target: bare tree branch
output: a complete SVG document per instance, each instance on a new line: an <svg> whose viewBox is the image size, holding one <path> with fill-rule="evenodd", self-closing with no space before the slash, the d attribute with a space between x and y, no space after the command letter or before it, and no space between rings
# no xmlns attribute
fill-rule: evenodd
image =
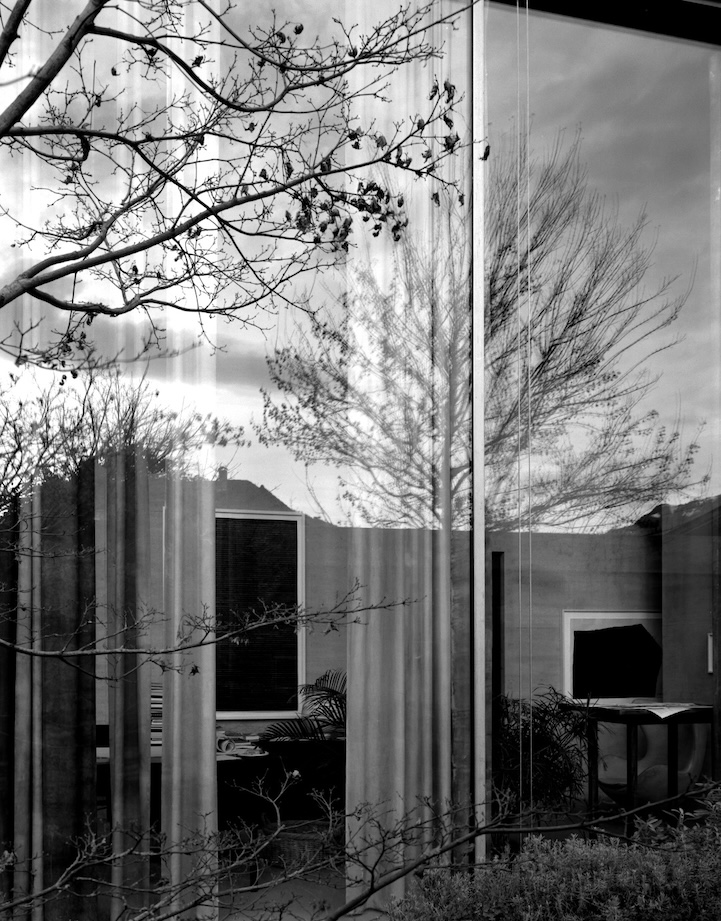
<svg viewBox="0 0 721 921"><path fill-rule="evenodd" d="M689 292L674 293L671 279L648 291L643 285L653 252L644 237L645 217L625 228L588 186L577 142L531 161L530 226L517 233L515 163L500 151L489 168L486 223L485 412L484 416L486 523L492 529L545 526L592 529L633 521L653 504L704 486L707 475L694 469L698 432L684 445L680 425L666 427L647 403L657 379L648 372L651 358L675 343L671 331ZM261 444L282 445L305 465L328 464L338 468L341 493L359 516L375 526L436 526L447 513L457 527L468 527L470 516L471 322L468 225L461 209L448 199L431 243L420 245L405 236L395 251L393 280L383 281L373 264L354 265L347 291L338 302L308 320L298 319L287 345L277 346L267 360L273 386L264 392L264 413L255 430ZM530 500L525 468L519 479L517 459L530 454L533 482ZM533 309L528 318L528 285ZM530 242L518 248L516 238Z"/></svg>
<svg viewBox="0 0 721 921"><path fill-rule="evenodd" d="M10 128L24 117L66 66L78 46L88 34L94 20L110 0L89 0L86 6L73 22L46 62L32 78L27 86L0 115L0 137L4 137ZM19 23L30 5L28 1L22 10L19 2L3 29L1 42L8 44L16 38ZM0 60L0 66L4 63L5 55Z"/></svg>
<svg viewBox="0 0 721 921"><path fill-rule="evenodd" d="M385 229L397 240L409 216L388 193L368 182L369 170L378 163L445 186L443 166L465 143L451 127L461 97L445 72L442 55L426 38L434 21L431 7L403 7L364 32L336 21L326 37L305 39L303 23L282 23L269 13L264 24L250 24L243 10L187 0L169 5L159 0L110 6L106 0L91 0L62 34L35 28L32 7L18 3L5 23L2 41L41 55L37 70L0 117L0 149L37 161L41 184L27 192L38 200L42 223L8 198L3 217L18 231L13 246L22 250L24 263L0 288L0 311L25 296L81 319L144 311L153 325L159 310L193 311L253 322L253 309L276 309L292 295L297 278L343 260L352 244L355 221L372 219L374 234ZM389 103L400 72L426 62L437 72L431 94L408 100L403 113L396 98L391 121ZM20 350L22 359L57 366L57 343L26 351L16 337L6 350ZM65 360L83 363L73 334L64 334ZM193 37L186 35L184 21L193 16ZM459 12L440 20L452 23Z"/></svg>

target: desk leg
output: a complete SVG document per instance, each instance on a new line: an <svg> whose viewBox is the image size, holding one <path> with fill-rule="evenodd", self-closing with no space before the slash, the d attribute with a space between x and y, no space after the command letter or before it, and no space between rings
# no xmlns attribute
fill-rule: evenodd
<svg viewBox="0 0 721 921"><path fill-rule="evenodd" d="M678 724L672 719L668 722L667 733L667 763L668 777L667 790L669 798L678 795Z"/></svg>
<svg viewBox="0 0 721 921"><path fill-rule="evenodd" d="M637 803L638 771L638 726L635 724L628 723L626 728L627 742L627 774L626 778L627 800L627 809L632 809L636 807ZM633 826L633 821L630 816L625 821L627 835L631 833Z"/></svg>

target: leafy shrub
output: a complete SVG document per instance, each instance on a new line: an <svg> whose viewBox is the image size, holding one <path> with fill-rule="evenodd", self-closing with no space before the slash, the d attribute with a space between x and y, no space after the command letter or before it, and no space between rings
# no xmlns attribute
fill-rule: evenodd
<svg viewBox="0 0 721 921"><path fill-rule="evenodd" d="M679 826L656 831L646 823L641 836L631 843L612 841L583 841L576 837L554 842L537 836L529 838L517 858L496 860L472 872L427 871L411 896L392 906L391 921L542 921L717 921L721 916L721 804L710 802L702 822L687 828L682 818Z"/></svg>
<svg viewBox="0 0 721 921"><path fill-rule="evenodd" d="M498 795L511 810L533 807L550 808L582 795L586 773L586 756L585 752L586 724L585 715L569 708L567 698L552 688L534 696L533 701L516 699L504 696L501 701L500 724L496 741L499 752L498 771L494 779Z"/></svg>

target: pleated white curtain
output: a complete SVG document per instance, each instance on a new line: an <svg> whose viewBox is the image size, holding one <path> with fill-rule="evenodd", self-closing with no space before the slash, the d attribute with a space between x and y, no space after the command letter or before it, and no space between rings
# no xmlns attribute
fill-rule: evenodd
<svg viewBox="0 0 721 921"><path fill-rule="evenodd" d="M96 535L104 544L97 558L99 587L105 585L107 592L103 605L109 648L137 648L145 645L141 622L149 606L149 528L148 477L143 461L133 453L114 453L103 466L98 466L96 476L98 499L96 510L99 531L104 524L105 533ZM109 815L112 825L113 851L119 854L132 847L137 835L146 853L150 847L151 803L150 668L142 667L137 654L109 654L107 676L109 744ZM126 900L139 906L148 904L150 883L148 859L129 856L112 867L112 889L124 895L111 896L110 918L121 916Z"/></svg>
<svg viewBox="0 0 721 921"><path fill-rule="evenodd" d="M2 887L12 917L24 917L30 903L34 920L120 918L128 910L159 904L187 918L212 918L216 862L215 665L214 646L208 645L164 656L162 762L151 766L151 680L156 666L144 661L143 648L176 648L180 641L213 640L205 627L189 629L189 617L212 624L214 604L214 516L213 483L198 479L149 477L141 458L132 453L111 455L102 465L85 464L76 477L46 481L4 523L2 640L24 651L2 648L2 734L0 836L6 856ZM69 893L52 888L77 858L79 842L95 828L98 800L106 800L109 839L116 858L104 869L91 854L82 875L95 883L71 882ZM96 700L99 720L107 718L109 736L107 787L96 757ZM91 648L99 638L101 648L124 650L107 656L70 658L84 647ZM164 884L151 883L151 851L158 852ZM151 803L151 770L161 773L161 802ZM151 817L159 815L161 825L151 830ZM162 610L163 572L166 607Z"/></svg>
<svg viewBox="0 0 721 921"><path fill-rule="evenodd" d="M203 479L189 480L171 478L168 484L165 518L165 641L167 648L177 645L180 636L190 644L202 640L207 644L171 655L163 681L162 830L170 847L167 867L171 884L180 887L170 906L183 918L211 919L218 916L214 902L216 855L214 836L217 831L217 793L215 713L215 647L209 644L213 637L202 625L191 631L187 622L189 616L212 624L215 598L215 517L214 484Z"/></svg>
<svg viewBox="0 0 721 921"><path fill-rule="evenodd" d="M86 834L96 810L95 705L93 669L73 667L59 657L61 651L72 653L94 641L93 605L94 599L93 555L90 551L93 529L93 465L84 465L74 479L49 479L21 501L15 514L6 513L3 532L3 640L25 651L18 653L6 646L2 651L3 701L0 832L4 853L3 886L9 918L26 917L30 906L33 919L97 918L92 886L78 881L58 892L53 889L77 856L76 842ZM47 889L53 896L45 900L36 898Z"/></svg>
<svg viewBox="0 0 721 921"><path fill-rule="evenodd" d="M110 795L114 852L119 855L134 842L141 841L144 859L133 853L113 866L110 918L120 917L127 904L137 909L151 902L186 918L212 918L216 862L215 658L211 627L214 614L214 498L212 481L169 474L150 477L141 458L115 459L108 466L107 522L108 616L109 645L138 646L139 655L112 655L109 669ZM151 693L158 694L162 702L162 744L151 747ZM178 650L184 645L190 648L161 655L162 667L142 661L143 649ZM151 883L149 849L157 850L163 884ZM159 776L160 784L150 783L153 771Z"/></svg>
<svg viewBox="0 0 721 921"><path fill-rule="evenodd" d="M374 252L370 270L384 296L362 314L373 327L379 354L390 353L384 374L371 373L362 329L358 331L359 353L349 355L349 375L376 395L378 429L369 428L369 442L388 440L388 430L395 432L396 452L387 470L374 470L374 479L386 483L387 504L375 497L381 528L359 515L353 520L348 559L349 584L358 581L365 606L385 605L366 613L348 628L348 691L347 796L349 860L347 870L349 899L358 897L381 878L399 877L359 907L358 912L383 910L390 898L404 896L412 879L400 873L419 856L468 832L478 818L478 780L484 773L475 766L474 723L483 704L473 672L474 643L483 644L477 615L482 596L473 592L473 357L472 278L470 270L474 243L472 210L456 197L442 195L436 200L413 197L415 210L402 246ZM443 26L435 37L444 44L447 81L466 85L470 70L471 16L456 30ZM408 74L407 93L424 99L433 90L430 69ZM458 108L456 129L471 132L471 97ZM469 859L468 848L439 856L435 863ZM472 189L471 163L465 161L456 167ZM356 498L365 499L364 484L359 484Z"/></svg>
<svg viewBox="0 0 721 921"><path fill-rule="evenodd" d="M255 257L275 289L274 264L304 231L304 206L283 198L277 248L273 197L265 186L256 208L262 232L236 251L240 266L250 257L249 276L226 267L229 303L237 280L248 286L248 310L227 330L193 287L173 311L164 300L167 269L194 249L198 226L146 254L142 235L154 209L181 224L197 205L192 188L206 169L222 188L266 183L271 162L294 190L307 166L311 197L320 193L331 161L335 184L353 133L332 106L291 157L272 139L255 142L254 86L266 61L250 57L247 99L232 82L215 84L207 51L189 57L174 38L175 72L149 66L159 55L152 43L119 42L115 61L114 30L155 30L167 14L192 46L199 23L184 5L122 5L106 9L94 37L105 58L88 69L87 84L106 81L102 124L134 124L140 144L117 148L87 181L121 213L143 168L144 144L166 145L176 187L150 194L148 212L128 210L128 226L118 217L120 249L129 241L119 285L129 307L112 318L94 316L88 339L129 393L147 386L149 418L161 403L180 442L176 453L154 452L152 431L135 440L121 427L97 440L80 477L45 481L21 509L0 552L7 617L0 619L0 640L40 652L51 651L51 633L102 651L72 663L0 650L0 845L10 851L2 878L6 897L20 899L49 885L75 857L70 844L94 825L108 832L114 859L94 869L100 892L38 903L33 921L101 918L116 921L156 904L160 915L208 921L216 917L217 799L215 668L215 463L236 464L229 479L244 480L243 495L300 516L313 508L315 483L300 486L305 458L294 455L277 432L270 454L258 424L269 379L266 365L298 317L307 322L305 280L312 308L321 307L326 277L342 314L344 274L366 259L407 324L406 360L384 359L387 389L397 397L398 456L342 497L322 483L332 526L349 525L346 583L308 547L318 585L305 584L311 565L297 575L309 598L342 597L355 585L368 613L348 630L347 657L349 711L346 798L349 842L360 858L347 864L351 895L367 884L365 844L387 872L475 821L472 754L474 612L471 579L471 375L470 176L448 175L466 189L465 205L432 182L418 182L408 160L387 188L406 203L388 211L409 218L408 236L420 260L399 288L396 228L375 232L365 205L353 218L353 246L325 241L318 278L305 262L279 269L281 278L294 279L267 313L253 303ZM456 82L467 98L452 109L425 152L440 159L470 137L469 18L438 26L428 40L443 53L388 76L395 99L386 107L374 59L361 75L357 106L370 156L379 160L401 109L412 134L440 91L450 107ZM221 64L248 40L286 46L284 16L301 44L324 18L313 4L292 3L272 18L239 10L237 48L209 13L202 32ZM184 138L184 129L214 92L196 97L190 77L195 71L249 108L237 138L225 138L223 117L201 138ZM299 683L347 664L309 631L299 647ZM348 25L349 59L373 28L387 14L352 0L337 12ZM226 415L255 443L239 462L226 442L208 462L214 415ZM423 473L415 496L385 507L385 491L414 454ZM90 274L66 279L73 305L104 291L105 282ZM133 273L158 281L156 299L132 311ZM241 709L229 729L253 736L270 721ZM383 346L392 316L380 312L365 331ZM293 139L295 111L281 107L272 117ZM198 272L213 278L218 269L210 248L199 255ZM46 14L46 43L65 22L59 8ZM438 0L433 16L462 11L460 0ZM33 329L36 307L18 303L18 318ZM28 168L28 188L41 184L43 163ZM403 25L387 54L403 59ZM373 513L344 519L346 500ZM182 431L185 411L198 427L185 444ZM156 106L171 113L172 131L153 116ZM197 144L200 154L183 162L173 154ZM451 234L448 208L466 209ZM359 167L347 189L373 179ZM381 902L406 890L402 881L381 894ZM419 167L426 139L419 136L412 144ZM34 51L20 69L31 74L36 66ZM387 851L377 841L396 826ZM335 152L313 165L326 142ZM392 166L410 156L405 143Z"/></svg>
<svg viewBox="0 0 721 921"><path fill-rule="evenodd" d="M160 858L168 883L168 893L158 889L152 899L164 899L177 912L196 899L199 875L212 875L215 868L216 796L215 747L215 660L212 636L204 627L194 631L188 626L191 618L211 625L214 611L214 516L213 483L200 479L185 479L171 473L150 477L142 455L115 456L97 470L104 504L96 507L97 519L106 525L105 551L97 558L106 569L108 646L138 647L139 655L111 655L108 669L110 804L114 852L120 854L139 839L146 853L163 834ZM133 853L113 865L110 918L119 917L128 903L137 908L150 903L150 861ZM143 649L178 649L182 636L187 645L201 639L210 645L161 656L165 670L143 661ZM162 700L162 745L151 749L151 693L156 689ZM151 771L160 775L160 802L151 803ZM161 827L148 832L159 814ZM200 907L198 917L213 917Z"/></svg>
<svg viewBox="0 0 721 921"><path fill-rule="evenodd" d="M347 868L349 898L354 898L381 876L394 873L428 851L470 831L478 807L473 784L473 651L472 538L467 528L354 528L350 534L348 578L361 584L363 603L371 607L381 602L383 609L365 613L348 628L348 708L347 795L349 860ZM407 892L408 878L403 875L368 903L376 908ZM436 862L445 862L452 856L448 853ZM456 859L469 856L466 848Z"/></svg>
<svg viewBox="0 0 721 921"><path fill-rule="evenodd" d="M394 872L447 833L453 793L451 779L451 713L448 678L451 652L447 632L449 625L449 608L434 590L434 581L448 562L434 552L435 536L430 530L354 529L349 566L363 586L366 599L395 599L408 601L397 608L370 613L349 628L348 665L349 684L347 801L351 817L348 830L350 852L359 858L348 866L349 895L353 897L372 881L363 868L376 864L386 873ZM385 889L378 903L405 893L405 879ZM379 845L378 827L391 832L383 845Z"/></svg>

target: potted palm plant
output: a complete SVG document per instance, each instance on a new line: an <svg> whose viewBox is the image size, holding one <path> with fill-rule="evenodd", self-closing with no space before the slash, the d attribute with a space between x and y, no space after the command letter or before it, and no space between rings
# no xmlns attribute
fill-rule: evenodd
<svg viewBox="0 0 721 921"><path fill-rule="evenodd" d="M281 763L284 777L292 776L293 782L283 795L284 815L300 818L308 817L323 811L322 802L342 805L345 794L345 744L347 679L344 670L333 669L327 671L313 682L300 687L301 713L298 717L272 723L260 735L258 745Z"/></svg>
<svg viewBox="0 0 721 921"><path fill-rule="evenodd" d="M283 720L272 724L260 735L260 745L266 749L268 743L272 744L278 742L345 740L346 718L347 677L343 670L332 669L327 671L312 683L300 686L301 715L296 718Z"/></svg>

